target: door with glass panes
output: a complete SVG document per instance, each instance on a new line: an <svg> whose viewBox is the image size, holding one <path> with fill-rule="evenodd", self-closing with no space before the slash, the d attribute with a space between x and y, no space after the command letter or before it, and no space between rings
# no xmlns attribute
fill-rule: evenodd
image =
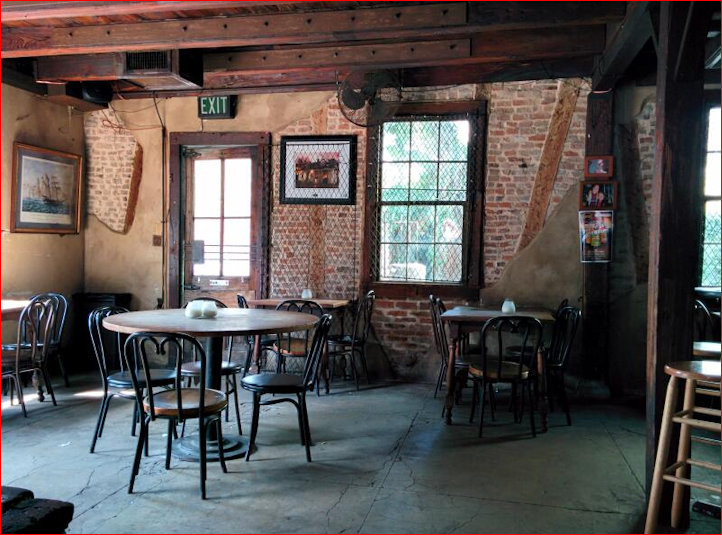
<svg viewBox="0 0 722 535"><path fill-rule="evenodd" d="M257 255L258 235L258 192L260 191L256 150L252 147L186 147L183 153L185 169L184 199L183 292L182 304L200 297L211 297L221 300L229 306L236 306L236 294L241 293L249 300L256 297L258 277Z"/></svg>

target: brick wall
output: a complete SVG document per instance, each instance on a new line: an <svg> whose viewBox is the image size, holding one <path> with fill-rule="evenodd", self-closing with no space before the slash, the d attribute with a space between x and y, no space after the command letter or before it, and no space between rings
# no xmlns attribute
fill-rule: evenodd
<svg viewBox="0 0 722 535"><path fill-rule="evenodd" d="M581 89L565 143L547 214L547 219L565 193L583 178L583 169L586 103L588 93L587 84L580 80L542 80L538 81L491 84L487 150L486 203L484 234L485 283L489 285L499 280L507 263L514 257L523 228L540 157L554 108L559 84L568 83L580 85Z"/></svg>
<svg viewBox="0 0 722 535"><path fill-rule="evenodd" d="M94 215L112 230L124 233L128 231L132 220L135 196L132 192L133 187L137 188L140 177L142 157L142 149L131 132L123 127L123 121L110 109L84 114L84 130L86 145L86 169L87 213Z"/></svg>

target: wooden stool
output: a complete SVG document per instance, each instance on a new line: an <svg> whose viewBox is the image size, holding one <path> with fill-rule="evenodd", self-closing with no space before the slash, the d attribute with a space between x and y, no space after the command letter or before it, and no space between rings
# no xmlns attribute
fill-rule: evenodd
<svg viewBox="0 0 722 535"><path fill-rule="evenodd" d="M720 471L720 465L695 460L690 457L691 427L720 433L720 423L695 418L695 413L720 418L720 410L694 406L696 394L720 397L720 361L687 361L670 363L663 369L670 377L667 389L646 520L645 533L654 533L656 529L662 491L664 481L674 482L671 522L673 528L679 528L683 517L684 499L684 486L690 486L704 489L719 494L719 486L710 485L690 480L690 466ZM677 458L673 464L667 466L673 422L681 425ZM676 412L679 379L686 380L682 411ZM695 441L720 446L720 440L702 437L694 437Z"/></svg>

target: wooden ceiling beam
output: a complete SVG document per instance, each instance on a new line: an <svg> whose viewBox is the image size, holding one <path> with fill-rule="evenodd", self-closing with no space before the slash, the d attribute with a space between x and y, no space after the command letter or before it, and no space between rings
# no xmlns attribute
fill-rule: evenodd
<svg viewBox="0 0 722 535"><path fill-rule="evenodd" d="M624 75L644 46L651 39L656 39L656 34L649 8L649 2L632 2L628 14L598 60L592 80L592 89L597 90L605 90L613 88L617 80Z"/></svg>
<svg viewBox="0 0 722 535"><path fill-rule="evenodd" d="M309 13L292 13L245 16L227 16L104 25L53 27L2 27L2 58L171 49L258 46L285 44L310 44L379 39L416 40L451 38L488 31L599 24L621 19L623 6L613 2L585 2L571 5L566 3L542 2L537 5L521 2L451 2L442 4L404 5L389 7L335 10Z"/></svg>
<svg viewBox="0 0 722 535"><path fill-rule="evenodd" d="M210 54L204 55L204 70L206 74L215 73L250 75L256 73L301 71L310 69L349 68L408 68L418 66L432 66L470 64L484 62L504 62L512 60L552 59L597 54L604 48L604 28L600 26L586 27L572 27L563 32L547 29L481 33L469 38L436 41L309 48L288 48L272 50Z"/></svg>

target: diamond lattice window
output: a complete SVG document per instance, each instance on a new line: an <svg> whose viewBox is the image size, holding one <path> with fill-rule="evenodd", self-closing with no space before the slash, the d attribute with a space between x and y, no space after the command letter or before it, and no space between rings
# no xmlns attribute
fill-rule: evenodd
<svg viewBox="0 0 722 535"><path fill-rule="evenodd" d="M720 107L710 109L708 121L708 134L704 194L705 198L704 213L704 221L702 241L700 286L720 286L721 276L721 222L720 179L721 170L720 157Z"/></svg>

